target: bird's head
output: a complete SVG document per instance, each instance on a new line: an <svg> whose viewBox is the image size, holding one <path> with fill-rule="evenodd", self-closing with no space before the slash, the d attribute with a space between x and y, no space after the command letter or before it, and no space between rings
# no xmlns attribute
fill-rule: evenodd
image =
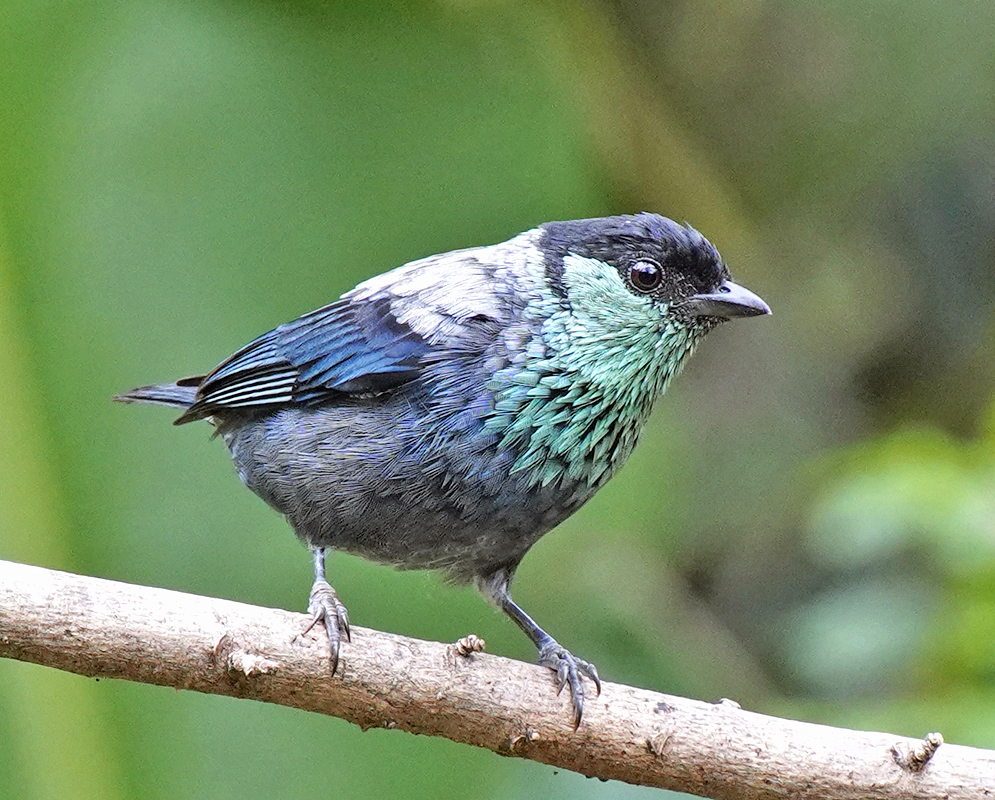
<svg viewBox="0 0 995 800"><path fill-rule="evenodd" d="M697 231L654 213L549 223L536 230L544 286L558 306L545 323L543 339L559 356L562 367L608 392L645 397L662 392L687 359L702 336L722 321L734 318L770 314L769 306L759 297L731 280L729 271L716 249Z"/></svg>
<svg viewBox="0 0 995 800"><path fill-rule="evenodd" d="M713 245L694 229L656 214L642 214L549 223L542 226L539 246L543 253L547 283L568 304L582 300L611 304L612 294L623 291L636 300L636 305L653 307L678 323L709 327L728 319L769 314L771 310L760 297L732 281L728 268ZM619 295L616 299L631 307L630 300ZM591 284L600 284L598 293Z"/></svg>

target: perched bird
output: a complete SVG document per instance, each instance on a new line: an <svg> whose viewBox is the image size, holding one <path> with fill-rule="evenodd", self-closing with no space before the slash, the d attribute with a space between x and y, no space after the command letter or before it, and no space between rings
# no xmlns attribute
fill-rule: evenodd
<svg viewBox="0 0 995 800"><path fill-rule="evenodd" d="M734 282L716 249L696 230L655 214L546 223L499 244L427 257L365 281L334 302L258 337L205 375L135 389L115 399L182 407L177 424L207 418L227 445L242 481L284 516L313 553L315 574L309 605L312 621L327 630L333 674L349 627L346 610L325 578L325 553L337 549L405 569L440 569L458 581L473 582L485 597L512 618L538 648L538 662L553 670L558 691L569 685L575 726L581 723L586 675L601 692L597 669L562 647L512 600L508 587L525 552L544 534L584 504L618 470L633 449L654 402L685 363L701 337L723 320L770 313L765 301Z"/></svg>

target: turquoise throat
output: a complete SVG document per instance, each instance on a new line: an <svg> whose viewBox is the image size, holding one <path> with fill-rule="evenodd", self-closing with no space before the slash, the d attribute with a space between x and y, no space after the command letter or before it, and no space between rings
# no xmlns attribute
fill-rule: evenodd
<svg viewBox="0 0 995 800"><path fill-rule="evenodd" d="M701 322L682 324L671 319L647 297L635 297L624 285L616 270L594 260L568 255L564 265L572 304L567 308L548 294L526 311L526 318L543 319L538 336L533 334L514 362L495 374L488 386L495 396L494 411L485 424L486 431L504 434L499 446L519 453L511 472L525 472L529 486L547 486L559 480L564 486L582 484L593 490L604 484L621 466L634 447L654 403L680 371L709 327Z"/></svg>

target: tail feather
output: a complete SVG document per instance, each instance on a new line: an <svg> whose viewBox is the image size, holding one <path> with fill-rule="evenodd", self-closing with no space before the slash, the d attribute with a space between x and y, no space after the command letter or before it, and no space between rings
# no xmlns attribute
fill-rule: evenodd
<svg viewBox="0 0 995 800"><path fill-rule="evenodd" d="M114 397L115 401L127 403L134 402L141 402L150 403L185 409L190 407L194 402L198 387L203 380L203 376L195 378L186 378L172 384L164 384L139 387L123 393Z"/></svg>

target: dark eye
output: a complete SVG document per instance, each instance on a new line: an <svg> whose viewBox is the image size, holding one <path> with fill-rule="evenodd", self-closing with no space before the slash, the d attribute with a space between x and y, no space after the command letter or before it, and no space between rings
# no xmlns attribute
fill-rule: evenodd
<svg viewBox="0 0 995 800"><path fill-rule="evenodd" d="M659 286L663 278L661 266L654 261L644 260L633 263L629 269L629 279L633 287L640 292L651 292Z"/></svg>

